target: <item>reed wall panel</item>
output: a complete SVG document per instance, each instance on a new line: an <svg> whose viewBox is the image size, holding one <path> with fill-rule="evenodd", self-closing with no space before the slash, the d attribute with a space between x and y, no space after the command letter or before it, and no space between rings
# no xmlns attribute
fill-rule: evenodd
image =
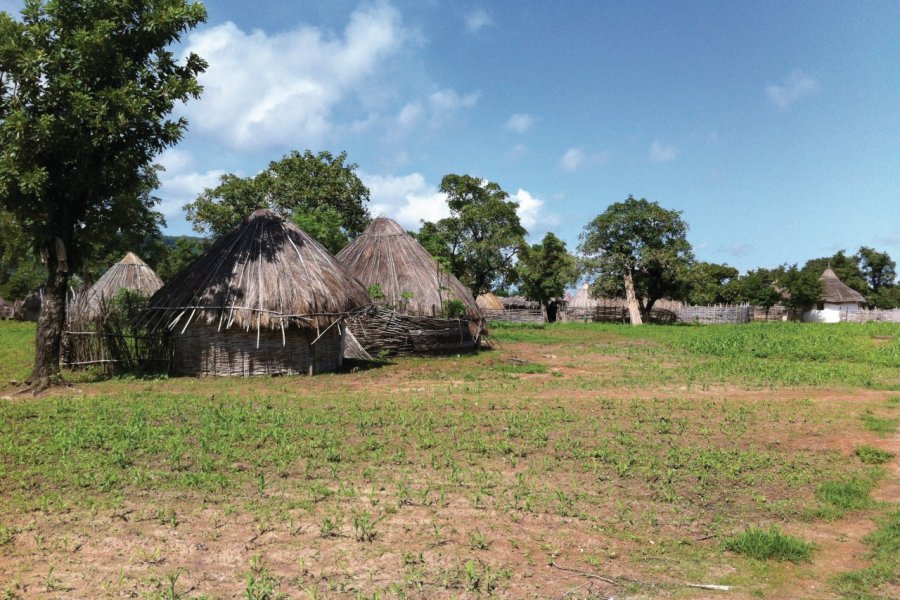
<svg viewBox="0 0 900 600"><path fill-rule="evenodd" d="M312 345L317 335L313 329L293 327L285 329L283 342L281 329L273 330L261 329L257 341L257 330L230 329L219 331L214 326L192 325L182 334L176 333L174 340L175 351L174 370L176 374L208 376L242 376L311 374L334 371L341 367L343 349L341 328L337 325L331 328Z"/></svg>

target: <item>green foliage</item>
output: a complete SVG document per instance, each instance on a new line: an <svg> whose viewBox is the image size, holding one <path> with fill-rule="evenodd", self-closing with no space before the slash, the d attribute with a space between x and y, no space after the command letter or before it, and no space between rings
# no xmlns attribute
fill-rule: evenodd
<svg viewBox="0 0 900 600"><path fill-rule="evenodd" d="M773 306L783 301L788 294L784 293L779 283L778 272L767 269L758 269L749 271L731 282L734 292L733 301L738 302L745 302L755 306L759 306L768 310Z"/></svg>
<svg viewBox="0 0 900 600"><path fill-rule="evenodd" d="M822 293L823 285L820 278L824 269L810 268L799 269L796 265L785 265L775 270L776 283L787 292L782 302L787 306L795 310L805 310L816 305Z"/></svg>
<svg viewBox="0 0 900 600"><path fill-rule="evenodd" d="M867 282L869 293L878 293L884 288L895 287L897 276L896 265L887 252L879 252L870 247L862 246L859 250L857 255L860 273Z"/></svg>
<svg viewBox="0 0 900 600"><path fill-rule="evenodd" d="M802 270L808 272L811 276L819 277L827 268L831 268L841 281L848 286L864 295L868 294L869 288L866 278L860 268L860 261L858 256L852 255L848 256L843 249L831 256L812 259L806 262Z"/></svg>
<svg viewBox="0 0 900 600"><path fill-rule="evenodd" d="M624 201L611 204L606 211L591 221L580 235L579 251L585 256L587 271L598 276L593 288L603 296L625 297L625 278L631 273L634 283L634 290L643 315L647 319L654 303L661 298L682 299L686 294L689 269L693 261L692 249L686 237L688 226L682 219L680 211L663 209L658 203L630 196Z"/></svg>
<svg viewBox="0 0 900 600"><path fill-rule="evenodd" d="M369 191L356 174L357 164L346 163L347 155L345 151L335 156L326 150L314 155L309 149L302 154L295 150L278 161L270 162L268 168L255 176L244 178L231 174L223 175L215 188L206 188L195 200L184 207L196 231L214 236L224 235L257 208L269 208L295 222L335 254L364 230L370 219L366 204L369 200Z"/></svg>
<svg viewBox="0 0 900 600"><path fill-rule="evenodd" d="M690 304L702 305L730 303L735 301L737 294L735 282L738 275L738 270L727 265L703 262L693 263L687 273L687 284L688 292L685 300Z"/></svg>
<svg viewBox="0 0 900 600"><path fill-rule="evenodd" d="M466 305L461 300L455 299L449 299L443 301L443 309L441 314L444 318L453 319L460 319L466 317Z"/></svg>
<svg viewBox="0 0 900 600"><path fill-rule="evenodd" d="M134 232L135 225L151 227L162 220L151 208L158 200L148 193L155 184L155 170L150 163L162 150L179 142L187 121L168 118L176 104L199 96L201 89L196 77L207 68L204 60L191 52L180 65L170 47L178 43L184 33L207 19L203 5L185 0L160 0L150 3L102 0L36 0L26 3L19 20L0 12L0 71L3 75L0 98L0 207L12 213L36 251L47 255L48 278L34 376L40 386L59 377L58 361L69 273L77 272L87 257L103 255L103 245Z"/></svg>
<svg viewBox="0 0 900 600"><path fill-rule="evenodd" d="M817 497L822 501L841 511L859 510L871 506L872 500L869 494L874 485L873 480L866 478L854 477L845 480L837 481L829 481L820 485L817 490Z"/></svg>
<svg viewBox="0 0 900 600"><path fill-rule="evenodd" d="M173 238L163 238L166 248L165 258L157 269L157 273L163 281L167 282L176 274L199 258L208 246L209 242L203 238L188 236L180 236Z"/></svg>
<svg viewBox="0 0 900 600"><path fill-rule="evenodd" d="M872 547L869 557L872 561L872 565L860 570L841 574L833 579L834 588L842 597L861 600L891 597L889 588L882 593L882 586L900 586L900 511L896 510L880 520L880 527L864 539Z"/></svg>
<svg viewBox="0 0 900 600"><path fill-rule="evenodd" d="M442 179L440 190L446 194L451 216L434 223L424 222L417 238L424 247L453 273L475 296L496 286L502 287L516 280L514 260L524 244L525 229L521 225L517 212L518 203L508 200L509 196L498 184L467 175L449 174Z"/></svg>
<svg viewBox="0 0 900 600"><path fill-rule="evenodd" d="M861 415L862 422L865 429L875 432L883 436L894 432L900 420L893 418L887 418L879 417L867 411Z"/></svg>
<svg viewBox="0 0 900 600"><path fill-rule="evenodd" d="M894 456L892 453L873 446L865 445L855 449L854 453L863 463L873 465L882 464L890 461Z"/></svg>
<svg viewBox="0 0 900 600"><path fill-rule="evenodd" d="M376 283L370 286L367 291L372 299L377 302L385 299L385 295L381 284Z"/></svg>
<svg viewBox="0 0 900 600"><path fill-rule="evenodd" d="M777 526L773 526L768 529L752 528L725 541L724 545L725 549L759 560L766 560L789 561L796 563L811 561L813 545L796 537L783 533Z"/></svg>
<svg viewBox="0 0 900 600"><path fill-rule="evenodd" d="M566 289L577 281L579 274L575 258L567 251L565 243L552 233L547 233L539 245L524 246L516 267L520 288L527 298L540 302L546 307L552 300L563 297Z"/></svg>
<svg viewBox="0 0 900 600"><path fill-rule="evenodd" d="M244 597L248 600L286 600L289 596L284 593L278 592L279 582L278 578L274 577L264 563L262 559L259 555L253 555L250 560L250 567L246 575L246 583Z"/></svg>

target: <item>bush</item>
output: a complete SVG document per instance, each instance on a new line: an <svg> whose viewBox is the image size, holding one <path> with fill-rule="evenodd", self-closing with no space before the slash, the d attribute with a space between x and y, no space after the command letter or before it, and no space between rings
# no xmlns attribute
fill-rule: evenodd
<svg viewBox="0 0 900 600"><path fill-rule="evenodd" d="M726 540L724 549L760 560L769 560L790 561L796 563L810 561L813 548L811 544L796 537L785 534L773 525L768 530L759 528L751 528L741 534Z"/></svg>

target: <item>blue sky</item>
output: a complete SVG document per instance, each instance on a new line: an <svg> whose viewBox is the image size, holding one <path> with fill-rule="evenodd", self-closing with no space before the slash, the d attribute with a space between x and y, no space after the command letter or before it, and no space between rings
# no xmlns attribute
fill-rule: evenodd
<svg viewBox="0 0 900 600"><path fill-rule="evenodd" d="M465 2L247 1L209 0L209 21L186 37L181 51L191 49L209 61L203 98L179 109L192 123L182 143L159 158L166 168L159 194L171 234L190 233L180 208L227 171L250 176L293 149L346 151L372 192L372 213L395 217L409 228L444 215L445 207L437 188L443 174L466 173L496 181L521 203L520 214L534 241L550 229L574 247L584 225L611 204L633 194L682 211L697 258L747 269L791 263L869 245L900 259L900 4L894 1L814 2Z"/></svg>

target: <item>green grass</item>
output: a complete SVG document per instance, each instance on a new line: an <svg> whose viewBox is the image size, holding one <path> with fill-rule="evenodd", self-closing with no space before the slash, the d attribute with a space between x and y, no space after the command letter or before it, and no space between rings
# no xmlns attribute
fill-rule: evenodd
<svg viewBox="0 0 900 600"><path fill-rule="evenodd" d="M773 525L770 529L752 528L725 541L724 545L725 549L758 560L765 560L788 561L796 563L811 561L813 548L812 544L790 535L785 534Z"/></svg>
<svg viewBox="0 0 900 600"><path fill-rule="evenodd" d="M868 508L874 503L869 494L874 486L874 479L867 477L854 477L843 480L835 481L828 481L820 485L817 490L817 497L824 503L842 512Z"/></svg>
<svg viewBox="0 0 900 600"><path fill-rule="evenodd" d="M882 436L885 436L895 431L897 425L900 420L893 418L884 418L876 416L870 412L866 412L861 417L864 429L877 433Z"/></svg>
<svg viewBox="0 0 900 600"><path fill-rule="evenodd" d="M854 453L864 464L876 465L888 462L894 457L893 453L872 446L866 445L855 449Z"/></svg>
<svg viewBox="0 0 900 600"><path fill-rule="evenodd" d="M888 598L888 592L882 593L881 588L886 585L900 586L900 511L895 510L881 520L879 529L867 537L866 541L872 548L869 558L873 561L871 565L860 570L842 574L834 578L832 582L836 591L846 598L862 600Z"/></svg>

